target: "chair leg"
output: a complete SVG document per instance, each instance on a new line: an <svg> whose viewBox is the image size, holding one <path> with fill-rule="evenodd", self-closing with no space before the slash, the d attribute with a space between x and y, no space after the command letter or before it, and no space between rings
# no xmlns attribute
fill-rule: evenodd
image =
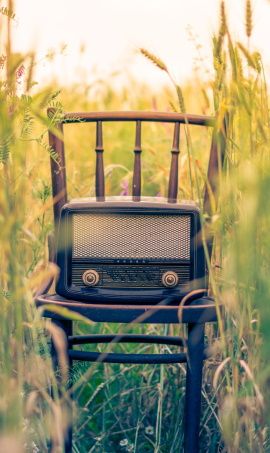
<svg viewBox="0 0 270 453"><path fill-rule="evenodd" d="M199 453L199 440L200 418L201 401L202 379L202 373L204 354L204 332L205 324L188 324L187 356L186 394L185 405L184 430L184 453Z"/></svg>
<svg viewBox="0 0 270 453"><path fill-rule="evenodd" d="M68 337L72 335L72 321L66 320L55 320L55 319L51 321L56 325L62 329L66 337L67 350L72 348L68 345ZM65 435L64 453L72 453L72 406L69 406L68 409L70 412L70 422L69 427ZM54 344L52 340L51 347L51 353L54 370L57 371L59 366L57 353ZM69 372L72 370L72 361L69 357L67 351L68 360L68 377L69 379L68 386L69 389L72 385L72 373ZM73 395L70 393L71 400ZM51 452L51 445L49 450Z"/></svg>

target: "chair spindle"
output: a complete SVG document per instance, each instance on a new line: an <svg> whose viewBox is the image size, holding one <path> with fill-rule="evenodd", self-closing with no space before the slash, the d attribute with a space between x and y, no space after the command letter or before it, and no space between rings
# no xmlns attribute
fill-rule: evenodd
<svg viewBox="0 0 270 453"><path fill-rule="evenodd" d="M141 151L142 153L141 144L141 121L136 121L136 133L135 138L134 159L133 181L132 184L132 193L133 201L140 201L141 193Z"/></svg>
<svg viewBox="0 0 270 453"><path fill-rule="evenodd" d="M227 118L224 118L222 129L219 131L214 130L213 133L208 166L207 177L207 182L205 186L203 209L204 213L208 214L208 217L215 213L212 211L216 209L216 205L218 201L219 189L219 179L222 169L224 161L225 155L226 146L227 124L226 125Z"/></svg>
<svg viewBox="0 0 270 453"><path fill-rule="evenodd" d="M54 202L53 206L54 216L54 222L56 227L58 225L58 221L60 217L60 211L63 206L67 201L66 171L65 162L65 158L64 143L63 139L53 134L53 132L49 131L49 144L52 149L55 156L50 158L51 169L52 187L52 193ZM60 123L56 126L60 133L63 134L63 125L64 124Z"/></svg>
<svg viewBox="0 0 270 453"><path fill-rule="evenodd" d="M181 123L177 122L175 123L174 132L173 143L171 153L172 153L170 171L168 191L168 202L171 203L176 203L177 201L178 187L178 159L180 151L179 147L180 135L180 124Z"/></svg>
<svg viewBox="0 0 270 453"><path fill-rule="evenodd" d="M96 155L96 196L97 200L102 201L104 201L105 197L105 183L104 174L103 153L104 149L103 146L102 123L102 121L97 121L96 126L96 149L95 147Z"/></svg>
<svg viewBox="0 0 270 453"><path fill-rule="evenodd" d="M217 208L219 192L220 191L219 182L220 177L221 173L224 163L226 148L227 126L226 122L227 118L225 117L222 128L219 132L214 129L213 133L208 166L207 176L207 180L205 186L203 206L203 212L208 215L208 221L214 213ZM214 237L212 232L207 232L207 244L208 254L211 260L212 253Z"/></svg>

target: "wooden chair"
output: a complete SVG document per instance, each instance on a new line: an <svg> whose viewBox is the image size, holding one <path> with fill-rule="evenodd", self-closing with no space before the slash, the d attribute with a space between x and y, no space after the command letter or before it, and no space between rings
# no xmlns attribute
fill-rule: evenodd
<svg viewBox="0 0 270 453"><path fill-rule="evenodd" d="M67 353L71 368L73 360L94 362L98 360L108 363L164 364L169 363L187 363L185 408L184 419L184 452L189 453L197 453L199 449L199 434L202 374L203 362L208 353L204 345L205 323L218 321L217 305L211 297L196 297L189 305L178 306L131 304L127 301L126 305L84 303L74 300L69 300L54 294L37 295L36 302L38 307L46 305L45 315L62 328L67 338ZM175 127L173 142L168 197L171 202L176 201L178 186L178 165L180 124L198 125L213 127L213 134L208 167L208 181L204 194L204 212L211 214L210 200L218 197L217 177L223 162L225 150L225 127L220 131L216 130L214 118L194 115L184 115L176 113L140 112L93 112L89 113L66 113L57 125L59 131L63 134L63 126L72 123L95 122L97 126L96 153L96 196L104 200L105 194L103 159L102 124L109 121L136 121L136 132L134 153L133 198L139 201L141 194L141 122L148 121L174 123ZM95 335L73 336L72 331L72 320L63 318L54 312L54 307L64 307L73 312L78 313L95 322L118 323L136 323L161 324L182 323L187 324L188 339L169 336L137 335L127 334L118 337L113 335ZM49 142L55 155L51 160L52 190L54 201L54 224L57 229L61 207L67 202L66 168L65 163L64 138L49 131ZM133 354L109 353L101 355L96 352L80 351L72 348L75 344L106 343L121 342L166 344L178 346L184 350L176 354ZM70 428L65 445L66 453L72 451L72 431ZM210 256L212 249L212 242L211 237L207 244ZM49 114L54 116L54 111L50 109Z"/></svg>

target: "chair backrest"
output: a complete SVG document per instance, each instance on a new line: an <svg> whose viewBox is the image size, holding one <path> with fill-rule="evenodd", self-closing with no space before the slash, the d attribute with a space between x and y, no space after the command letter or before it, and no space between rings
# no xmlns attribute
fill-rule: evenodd
<svg viewBox="0 0 270 453"><path fill-rule="evenodd" d="M215 118L207 116L173 113L152 112L138 111L131 111L127 112L101 112L79 113L65 113L57 123L58 133L49 130L49 143L52 151L51 160L52 192L54 203L54 216L55 226L58 224L61 208L67 201L67 191L63 125L73 123L96 122L96 197L101 201L105 199L105 185L103 155L104 150L103 145L103 138L102 127L103 123L111 121L136 122L134 154L134 164L132 188L132 194L134 201L139 201L141 196L141 122L155 122L174 123L174 132L172 144L170 172L168 188L168 202L173 203L177 201L178 185L178 160L180 151L179 147L180 131L180 125L196 125L212 127L213 132L208 165L207 178L204 191L204 202L203 211L211 216L211 201L213 198L217 204L218 194L218 178L224 160L226 140L226 125L224 120L221 130L217 130L216 125ZM55 109L49 109L48 114L51 118L58 113ZM212 244L211 239L208 245L209 253L211 256Z"/></svg>

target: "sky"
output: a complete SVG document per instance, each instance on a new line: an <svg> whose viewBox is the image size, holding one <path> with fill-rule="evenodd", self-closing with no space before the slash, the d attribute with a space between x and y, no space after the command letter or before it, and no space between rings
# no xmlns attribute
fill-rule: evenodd
<svg viewBox="0 0 270 453"><path fill-rule="evenodd" d="M156 54L164 60L177 81L181 84L194 75L194 68L199 63L201 77L208 77L211 66L211 44L212 36L218 27L220 0L47 0L15 0L16 20L14 24L13 46L15 51L24 52L35 50L38 62L35 77L39 84L45 83L56 76L62 84L77 82L90 82L98 78L114 80L117 72L121 80L130 77L156 85L166 83L166 77L139 54L138 49L143 47ZM251 41L251 49L262 51L267 76L270 80L270 0L253 0L254 29ZM246 42L244 22L245 0L226 0L226 7L232 32L235 37ZM49 54L55 56L51 62L45 56Z"/></svg>

